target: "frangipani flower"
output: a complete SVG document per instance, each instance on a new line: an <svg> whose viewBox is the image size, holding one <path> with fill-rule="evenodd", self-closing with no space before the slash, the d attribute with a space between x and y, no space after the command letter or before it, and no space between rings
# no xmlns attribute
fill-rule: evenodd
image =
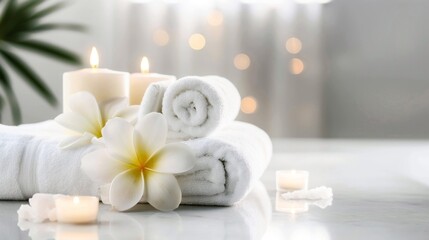
<svg viewBox="0 0 429 240"><path fill-rule="evenodd" d="M128 210L137 204L143 197L149 203L156 208L163 211L173 210L179 206L182 196L180 188L174 174L185 172L193 168L195 162L195 158L188 146L183 143L173 143L165 145L167 136L168 127L165 117L159 113L151 113L146 115L138 121L135 127L123 119L117 118L110 120L102 130L105 147L85 155L82 160L82 168L91 179L102 185L110 184L108 202L116 209L120 211Z"/></svg>
<svg viewBox="0 0 429 240"><path fill-rule="evenodd" d="M71 112L66 112L55 118L55 121L66 128L73 131L76 134L67 138L60 143L60 147L64 149L69 148L78 147L84 145L89 144L93 141L102 137L102 128L104 127L108 120L116 117L120 117L125 119L130 122L135 123L137 116L138 106L129 106L129 100L126 98L117 98L98 104L94 96L88 92L79 92L70 96L68 106Z"/></svg>

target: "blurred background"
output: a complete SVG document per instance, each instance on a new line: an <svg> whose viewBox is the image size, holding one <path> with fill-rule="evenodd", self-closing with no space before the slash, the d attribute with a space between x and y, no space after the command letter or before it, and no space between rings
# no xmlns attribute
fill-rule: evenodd
<svg viewBox="0 0 429 240"><path fill-rule="evenodd" d="M48 58L36 53L14 49L17 55L36 71L59 101L56 107L50 105L0 59L0 64L8 71L14 90L22 111L22 122L29 123L50 119L62 112L62 73L89 66L89 54L92 46L96 46L100 55L100 67L138 73L141 57L148 56L152 72L181 76L215 74L227 77L237 86L242 96L242 107L239 119L253 123L264 129L273 137L334 138L429 138L429 30L425 23L429 22L429 1L419 0L195 0L133 0L67 0L68 6L47 16L43 21L77 23L88 27L86 32L57 31L41 32L33 38L61 46L82 58L82 65L70 65L66 62ZM2 123L13 124L9 104L4 104ZM2 0L0 5L3 10L8 1ZM51 4L61 1L51 0L42 4Z"/></svg>

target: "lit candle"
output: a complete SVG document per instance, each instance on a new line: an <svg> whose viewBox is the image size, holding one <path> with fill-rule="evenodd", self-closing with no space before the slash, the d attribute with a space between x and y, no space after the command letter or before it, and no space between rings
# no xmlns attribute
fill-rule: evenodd
<svg viewBox="0 0 429 240"><path fill-rule="evenodd" d="M140 65L141 73L135 73L131 74L130 83L130 105L140 105L144 94L149 85L154 82L166 80L176 80L176 76L158 74L156 73L149 73L149 62L147 57L143 57Z"/></svg>
<svg viewBox="0 0 429 240"><path fill-rule="evenodd" d="M287 170L279 170L281 171L276 171L276 186L278 191L288 191L299 190L303 190L307 189L308 185L308 182L309 174L307 171Z"/></svg>
<svg viewBox="0 0 429 240"><path fill-rule="evenodd" d="M276 211L281 212L290 213L292 214L306 212L309 210L309 205L307 201L303 200L288 200L284 199L281 195L281 193L277 192L276 197L276 202L275 207Z"/></svg>
<svg viewBox="0 0 429 240"><path fill-rule="evenodd" d="M99 207L99 200L97 197L87 196L60 196L55 199L56 210L57 216L57 221L63 223L74 223L79 224L84 223L88 223L96 221Z"/></svg>
<svg viewBox="0 0 429 240"><path fill-rule="evenodd" d="M84 91L90 92L94 95L98 102L101 102L115 98L129 97L129 73L110 70L108 69L99 69L99 57L96 49L93 46L91 53L90 60L91 68L83 69L71 72L67 72L63 74L63 108L64 112L68 112L68 100L69 96L77 92Z"/></svg>

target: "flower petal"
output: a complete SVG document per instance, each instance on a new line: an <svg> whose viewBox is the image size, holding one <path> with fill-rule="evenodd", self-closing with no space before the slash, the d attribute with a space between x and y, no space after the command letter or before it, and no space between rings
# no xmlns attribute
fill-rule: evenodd
<svg viewBox="0 0 429 240"><path fill-rule="evenodd" d="M118 113L129 106L129 99L127 98L116 98L111 100L105 101L101 103L100 104L101 115L104 121L105 122L117 116Z"/></svg>
<svg viewBox="0 0 429 240"><path fill-rule="evenodd" d="M105 149L100 149L102 150L97 150L89 153L84 156L81 161L81 168L92 180L97 182L101 184L105 184L109 183L119 174L129 168L127 165L120 161L113 159Z"/></svg>
<svg viewBox="0 0 429 240"><path fill-rule="evenodd" d="M55 121L59 124L66 128L73 130L79 133L83 133L86 132L93 133L95 136L97 131L97 126L94 125L85 118L78 114L71 112L68 112L61 114L55 118Z"/></svg>
<svg viewBox="0 0 429 240"><path fill-rule="evenodd" d="M195 164L196 160L190 148L186 144L182 143L172 143L167 145L158 151L150 158L145 167L146 168L157 172L166 173L182 173L187 171L193 168Z"/></svg>
<svg viewBox="0 0 429 240"><path fill-rule="evenodd" d="M124 109L117 113L116 117L118 117L122 118L126 120L132 124L135 124L137 120L137 115L140 107L139 105L137 106L130 106Z"/></svg>
<svg viewBox="0 0 429 240"><path fill-rule="evenodd" d="M179 205L182 198L182 194L178 183L176 179L173 175L154 172L147 170L144 171L144 175L146 186L146 193L145 193L147 201L154 207L159 210L164 211L170 211L176 209Z"/></svg>
<svg viewBox="0 0 429 240"><path fill-rule="evenodd" d="M91 93L87 92L79 92L70 96L68 104L69 107L72 112L77 113L84 117L90 122L95 125L97 125L101 128L103 124L101 116L99 107L96 99Z"/></svg>
<svg viewBox="0 0 429 240"><path fill-rule="evenodd" d="M111 184L105 184L99 187L99 195L103 204L111 205L110 204L110 196L109 198Z"/></svg>
<svg viewBox="0 0 429 240"><path fill-rule="evenodd" d="M123 119L115 118L108 121L106 125L102 130L103 136L103 141L109 153L115 158L129 164L139 165L137 159L133 141L134 129L132 125Z"/></svg>
<svg viewBox="0 0 429 240"><path fill-rule="evenodd" d="M114 208L120 211L124 211L130 209L138 203L142 197L144 192L144 180L142 171L138 169L131 169L121 173L113 179L110 190L110 202Z"/></svg>
<svg viewBox="0 0 429 240"><path fill-rule="evenodd" d="M91 134L87 132L86 131L83 135L79 135L67 137L60 142L59 147L63 150L76 148L91 144L93 139L95 138L94 135Z"/></svg>
<svg viewBox="0 0 429 240"><path fill-rule="evenodd" d="M159 149L164 146L166 141L168 128L167 122L165 118L162 114L158 113L152 112L139 119L135 127L135 133L134 142L136 151L138 155L139 159L143 164Z"/></svg>

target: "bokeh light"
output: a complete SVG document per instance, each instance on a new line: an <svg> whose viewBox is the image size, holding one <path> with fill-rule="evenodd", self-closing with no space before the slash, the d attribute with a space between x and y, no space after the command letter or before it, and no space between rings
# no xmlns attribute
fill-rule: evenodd
<svg viewBox="0 0 429 240"><path fill-rule="evenodd" d="M285 44L285 47L288 52L292 54L296 54L300 52L302 48L302 44L299 38L292 37L288 39Z"/></svg>
<svg viewBox="0 0 429 240"><path fill-rule="evenodd" d="M196 33L194 34L193 34L189 37L188 42L190 47L195 50L200 50L204 48L206 43L206 39L205 38L202 34Z"/></svg>
<svg viewBox="0 0 429 240"><path fill-rule="evenodd" d="M234 58L234 66L239 70L247 70L245 69L249 68L251 61L248 55L247 55L243 53L239 53L241 54L237 54Z"/></svg>
<svg viewBox="0 0 429 240"><path fill-rule="evenodd" d="M158 45L159 46L166 46L169 42L170 37L169 36L168 32L162 29L159 29L155 31L153 35L153 39L154 43Z"/></svg>
<svg viewBox="0 0 429 240"><path fill-rule="evenodd" d="M257 109L257 101L254 97L250 96L246 96L248 97L244 97L241 102L241 111L246 114L250 114L254 113Z"/></svg>
<svg viewBox="0 0 429 240"><path fill-rule="evenodd" d="M301 74L302 73L304 69L304 65L303 61L297 58L293 58L290 62L290 72L295 75Z"/></svg>
<svg viewBox="0 0 429 240"><path fill-rule="evenodd" d="M223 14L222 12L218 10L215 10L209 14L207 18L208 23L212 26L218 26L222 25L223 21Z"/></svg>

